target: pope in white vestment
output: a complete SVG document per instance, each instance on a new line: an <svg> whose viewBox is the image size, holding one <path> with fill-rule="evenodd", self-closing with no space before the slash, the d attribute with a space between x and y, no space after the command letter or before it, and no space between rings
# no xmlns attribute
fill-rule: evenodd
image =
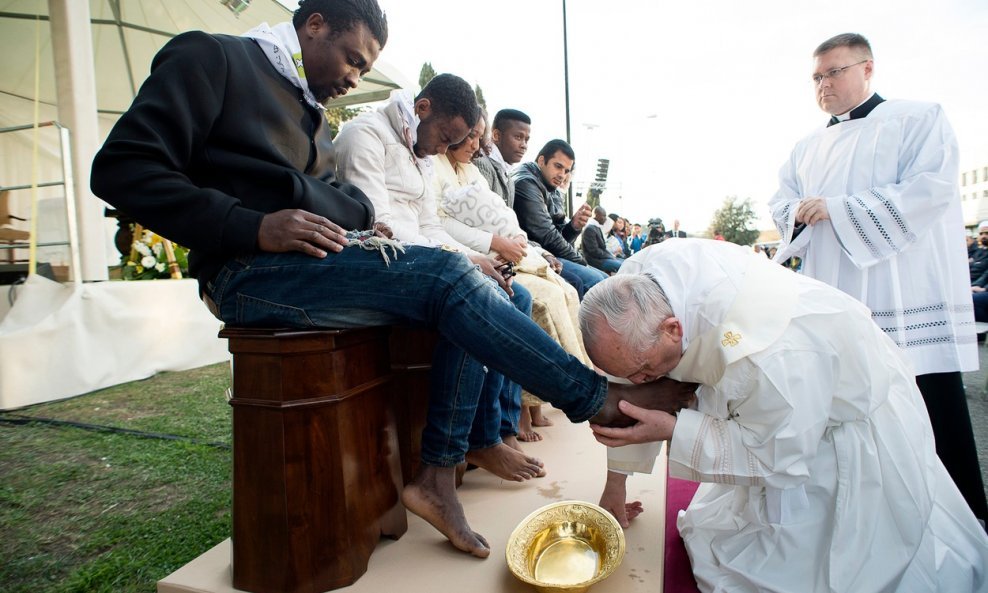
<svg viewBox="0 0 988 593"><path fill-rule="evenodd" d="M593 427L600 441L613 446L669 438L669 471L672 476L702 482L699 490L678 521L700 589L706 592L988 592L988 538L936 456L929 418L909 365L899 348L872 320L867 307L840 291L777 265L743 247L717 241L686 239L654 245L627 260L618 274L587 292L580 319L591 358L607 373L639 382L664 374L677 380L701 383L695 407L675 416L625 405L621 410L639 420L639 425L622 429ZM627 305L614 319L627 319L630 327L661 328L639 353L619 348L630 334L605 314L607 293ZM672 314L649 319L643 295L658 285ZM626 452L621 469L636 470ZM645 454L639 465L647 470L652 461Z"/></svg>

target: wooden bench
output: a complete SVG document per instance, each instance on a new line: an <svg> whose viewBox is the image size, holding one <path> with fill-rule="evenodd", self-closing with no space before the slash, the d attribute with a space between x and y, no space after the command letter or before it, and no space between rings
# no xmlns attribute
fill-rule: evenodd
<svg viewBox="0 0 988 593"><path fill-rule="evenodd" d="M225 328L219 335L228 339L233 359L233 587L253 593L313 593L351 585L366 571L368 559L382 536L398 539L407 530L407 516L400 502L400 491L417 469L421 429L424 424L430 364L436 334L423 330L384 327L347 330L296 331Z"/></svg>

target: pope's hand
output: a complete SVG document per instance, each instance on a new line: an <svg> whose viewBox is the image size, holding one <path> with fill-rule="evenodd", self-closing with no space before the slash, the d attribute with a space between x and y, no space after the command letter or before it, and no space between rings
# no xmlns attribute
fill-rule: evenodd
<svg viewBox="0 0 988 593"><path fill-rule="evenodd" d="M324 217L299 209L287 209L264 215L262 219L257 238L258 246L261 251L279 253L283 252L298 251L317 258L324 258L329 251L340 252L348 243L344 231L341 227Z"/></svg>
<svg viewBox="0 0 988 593"><path fill-rule="evenodd" d="M621 412L637 421L634 425L624 428L614 428L591 424L595 439L607 446L613 447L667 440L671 438L676 422L676 417L664 411L647 409L636 406L627 401L621 400L618 405Z"/></svg>

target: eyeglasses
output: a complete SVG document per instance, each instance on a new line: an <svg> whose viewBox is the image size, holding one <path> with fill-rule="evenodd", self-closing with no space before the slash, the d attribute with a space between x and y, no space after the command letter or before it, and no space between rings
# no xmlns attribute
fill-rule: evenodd
<svg viewBox="0 0 988 593"><path fill-rule="evenodd" d="M837 79L841 77L848 68L865 63L871 60L866 59L856 63L841 67L831 69L821 74L815 74L812 76L812 80L815 85L821 84L824 79Z"/></svg>

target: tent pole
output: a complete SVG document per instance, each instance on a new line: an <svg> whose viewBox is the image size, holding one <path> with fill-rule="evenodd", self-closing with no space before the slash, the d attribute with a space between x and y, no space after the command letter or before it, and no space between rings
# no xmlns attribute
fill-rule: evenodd
<svg viewBox="0 0 988 593"><path fill-rule="evenodd" d="M106 235L103 213L104 204L94 196L89 189L91 164L99 145L99 140L90 8L88 1L70 0L48 0L59 118L60 123L71 131L72 140L68 147L72 171L71 178L74 182L74 193L66 193L66 202L73 201L77 223L80 269L73 270L73 277L85 281L99 281L108 279L105 241Z"/></svg>

